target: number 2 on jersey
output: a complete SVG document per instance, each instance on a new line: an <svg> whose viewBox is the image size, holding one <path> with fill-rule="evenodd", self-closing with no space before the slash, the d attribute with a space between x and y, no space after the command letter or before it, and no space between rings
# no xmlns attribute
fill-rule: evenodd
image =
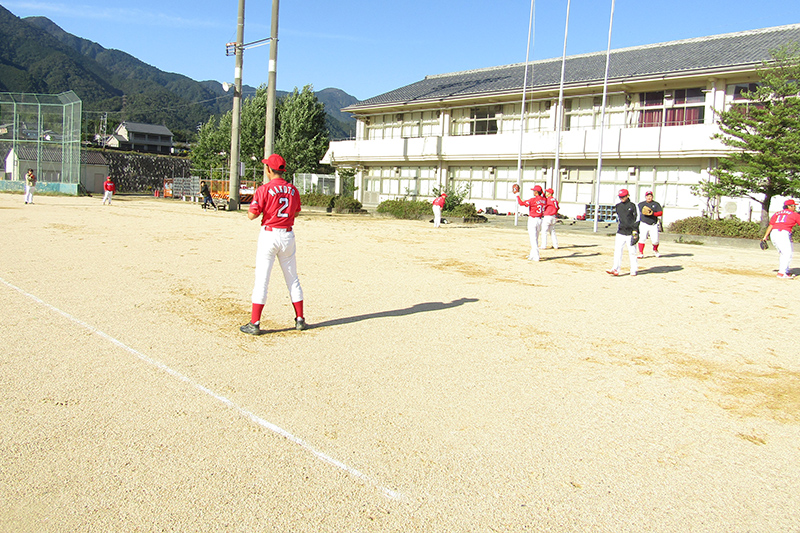
<svg viewBox="0 0 800 533"><path fill-rule="evenodd" d="M277 217L282 218L288 218L288 213L286 211L289 205L289 199L285 197L278 197L278 201L280 205L277 212Z"/></svg>

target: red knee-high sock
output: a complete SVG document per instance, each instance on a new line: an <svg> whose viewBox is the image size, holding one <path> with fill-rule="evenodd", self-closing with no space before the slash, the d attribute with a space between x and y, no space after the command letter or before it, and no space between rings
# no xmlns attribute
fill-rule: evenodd
<svg viewBox="0 0 800 533"><path fill-rule="evenodd" d="M645 245L644 243L640 242L639 244L638 242L639 253L640 255L643 254L644 249Z"/></svg>
<svg viewBox="0 0 800 533"><path fill-rule="evenodd" d="M259 304L253 303L251 313L251 323L256 324L260 323L261 315L265 304Z"/></svg>
<svg viewBox="0 0 800 533"><path fill-rule="evenodd" d="M655 252L658 252L658 248L659 244L653 244L653 248Z"/></svg>
<svg viewBox="0 0 800 533"><path fill-rule="evenodd" d="M303 302L302 300L297 302L293 302L293 306L295 310L296 316L297 317L302 318L304 317L303 310Z"/></svg>

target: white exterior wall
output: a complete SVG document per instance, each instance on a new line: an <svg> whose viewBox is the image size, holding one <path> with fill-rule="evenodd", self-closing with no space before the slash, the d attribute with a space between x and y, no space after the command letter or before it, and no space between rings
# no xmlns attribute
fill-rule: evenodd
<svg viewBox="0 0 800 533"><path fill-rule="evenodd" d="M737 73L735 78L714 77L672 82L672 88L662 79L659 84L625 88L626 100L621 97L622 87L615 88L617 96L613 128L606 126L603 136L603 174L600 187L600 205L616 203L615 191L628 187L635 202L643 200L645 190L654 190L655 198L665 207L664 224L686 217L700 215L715 207L722 216L733 214L743 220L759 220L757 204L747 199L722 199L718 206L710 205L707 199L691 194L691 187L710 176L709 171L729 149L711 136L718 132L716 111L730 104L733 84L755 81L756 73ZM367 112L359 116L356 140L332 142L324 161L340 166L357 168L358 193L364 206L373 206L384 200L405 196L400 184L401 177L416 168L437 167L440 185L450 179L450 168L471 168L471 174L484 176L468 200L480 210L490 206L504 212L516 211L516 201L505 186L509 167L515 175L520 141L520 132L472 135L451 135L452 109L459 109L459 118L469 103L459 102L457 108L443 100L439 110L439 136L365 140L367 133L364 123ZM601 133L593 127L592 107L574 107L582 117L576 124L590 124L582 129L561 130L559 163L563 173L554 180L557 135L556 120L557 103L553 97L548 116L541 120L544 130L526 131L521 140L523 167L529 171L537 169L537 184L554 187L561 204L561 213L571 218L584 213L588 204L595 204L596 185L594 179ZM704 114L702 124L638 127L638 112L644 109L639 102L639 93L664 91L668 94L688 88L703 90L704 102L683 105L695 108L702 106ZM582 94L566 94L565 99L587 106L600 94L584 89ZM513 101L491 103L476 98L473 106L506 109ZM389 116L412 112L411 105L391 110L375 110L376 116ZM633 174L608 180L606 169L636 169ZM374 181L376 174L382 185L372 184L369 192L364 181L368 176ZM664 97L665 116L672 100ZM486 176L493 176L494 188L488 184ZM396 180L399 184L386 186L385 180ZM581 177L569 181L574 170ZM531 193L523 187L523 199ZM376 170L391 167L391 172ZM490 169L504 169L493 174ZM491 199L485 194L493 190Z"/></svg>

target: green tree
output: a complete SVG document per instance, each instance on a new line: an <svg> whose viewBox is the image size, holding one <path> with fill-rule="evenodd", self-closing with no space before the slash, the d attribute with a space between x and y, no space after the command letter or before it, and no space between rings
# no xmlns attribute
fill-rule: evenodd
<svg viewBox="0 0 800 533"><path fill-rule="evenodd" d="M276 130L275 151L284 157L287 163L288 174L317 172L320 166L319 162L324 156L329 146L329 139L326 127L326 118L324 104L318 101L311 85L307 85L300 91L295 87L294 91L279 102L276 112L277 119Z"/></svg>
<svg viewBox="0 0 800 533"><path fill-rule="evenodd" d="M230 137L232 116L230 112L218 120L213 117L201 126L197 136L197 141L193 147L190 158L194 168L208 170L215 168L224 168L228 161L227 156L230 151Z"/></svg>
<svg viewBox="0 0 800 533"><path fill-rule="evenodd" d="M754 89L743 93L748 102L734 105L729 109L719 113L719 125L721 132L713 136L734 151L719 160L718 167L711 172L714 179L703 182L696 187L696 191L709 197L720 196L751 198L761 205L761 226L765 228L769 219L769 209L772 198L776 196L794 196L800 193L800 86L800 46L794 44L771 52L772 60L765 62L759 70L761 81Z"/></svg>

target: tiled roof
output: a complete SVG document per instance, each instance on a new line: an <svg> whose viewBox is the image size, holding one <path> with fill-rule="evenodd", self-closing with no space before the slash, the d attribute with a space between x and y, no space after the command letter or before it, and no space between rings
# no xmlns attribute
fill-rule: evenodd
<svg viewBox="0 0 800 533"><path fill-rule="evenodd" d="M39 158L39 153L35 144L22 144L17 147L17 154L20 161L37 161L62 163L62 150L58 148L43 146L41 150L41 158ZM93 151L80 150L80 163L84 165L107 165L108 163L102 153ZM9 146L5 146L0 152L4 161L11 149L9 142Z"/></svg>
<svg viewBox="0 0 800 533"><path fill-rule="evenodd" d="M612 50L609 65L609 79L618 81L636 78L712 69L759 65L770 57L770 52L786 44L800 41L800 24L784 26ZM344 110L353 112L366 107L426 101L493 93L522 91L525 63L428 76L423 80L349 106ZM565 84L602 82L605 73L606 51L567 57L565 69ZM561 58L530 62L528 88L538 90L559 86L561 74Z"/></svg>
<svg viewBox="0 0 800 533"><path fill-rule="evenodd" d="M172 136L172 132L166 127L162 125L154 125L130 122L124 122L118 126L117 132L124 125L128 132L132 132L152 134Z"/></svg>

